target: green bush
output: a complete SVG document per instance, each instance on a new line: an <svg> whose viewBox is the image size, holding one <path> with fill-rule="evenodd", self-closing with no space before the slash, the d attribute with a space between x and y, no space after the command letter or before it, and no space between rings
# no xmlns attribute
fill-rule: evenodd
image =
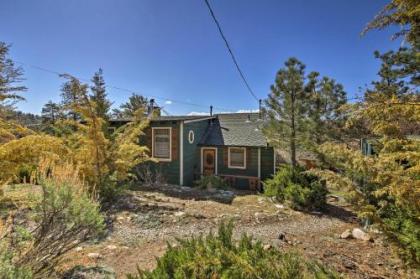
<svg viewBox="0 0 420 279"><path fill-rule="evenodd" d="M2 241L0 249L0 278L3 278L1 272L8 272L12 278L24 278L29 270L34 278L51 278L55 268L61 261L66 253L84 242L101 236L105 229L104 220L99 208L99 202L88 193L87 187L79 177L73 166L52 166L46 164L36 177L42 189L42 195L32 195L27 199L32 201L30 205L30 214L25 215L28 219L32 219L36 224L35 228L30 231L13 223L8 224L4 231L12 230L14 234L6 234Z"/></svg>
<svg viewBox="0 0 420 279"><path fill-rule="evenodd" d="M415 263L420 263L420 224L419 217L416 213L397 206L393 203L389 203L381 209L378 216L382 219L382 226L389 236L390 236L403 248L399 251L408 264Z"/></svg>
<svg viewBox="0 0 420 279"><path fill-rule="evenodd" d="M266 196L274 197L281 202L287 201L291 203L292 207L299 209L323 209L326 204L326 196L328 192L324 181L315 175L304 171L301 167L297 167L294 169L290 166L284 164L277 172L273 178L269 179L264 182L264 192Z"/></svg>
<svg viewBox="0 0 420 279"><path fill-rule="evenodd" d="M14 264L12 260L13 257L5 243L0 243L0 278L5 279L32 279L32 275L31 271L27 268L23 267L19 267Z"/></svg>
<svg viewBox="0 0 420 279"><path fill-rule="evenodd" d="M261 242L255 241L249 236L243 235L238 242L234 242L232 238L233 226L232 221L228 224L222 223L219 228L218 235L210 234L205 237L201 236L185 240L179 240L179 245L175 247L168 245L168 249L164 255L158 259L157 267L152 271L146 271L138 270L136 275L128 275L129 279L167 279L172 278L176 279L187 278L232 278L230 279L243 278L247 279L256 278L274 279L282 278L286 279L305 278L340 278L335 273L315 262L308 262L304 260L296 253L282 252L273 248L265 249Z"/></svg>
<svg viewBox="0 0 420 279"><path fill-rule="evenodd" d="M207 189L211 188L220 189L226 190L228 188L228 184L221 178L217 176L211 175L213 176L202 176L200 180L195 181L195 186L196 186L203 189Z"/></svg>

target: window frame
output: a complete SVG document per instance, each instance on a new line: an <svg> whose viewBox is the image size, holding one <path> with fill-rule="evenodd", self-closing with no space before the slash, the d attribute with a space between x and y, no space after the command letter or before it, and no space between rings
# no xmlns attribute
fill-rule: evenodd
<svg viewBox="0 0 420 279"><path fill-rule="evenodd" d="M246 169L247 165L247 148L245 147L228 147L228 168L235 169ZM234 149L238 149L243 150L244 155L244 159L243 166L235 166L231 165L231 150Z"/></svg>
<svg viewBox="0 0 420 279"><path fill-rule="evenodd" d="M171 162L172 160L172 127L152 127L152 158L163 162ZM169 130L169 156L170 157L166 158L155 157L155 130Z"/></svg>
<svg viewBox="0 0 420 279"><path fill-rule="evenodd" d="M191 144L193 144L195 140L195 135L193 130L189 130L188 137L188 142Z"/></svg>

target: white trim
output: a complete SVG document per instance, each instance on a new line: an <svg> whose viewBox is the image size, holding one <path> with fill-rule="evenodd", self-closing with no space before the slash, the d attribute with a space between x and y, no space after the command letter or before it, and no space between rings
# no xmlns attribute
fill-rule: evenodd
<svg viewBox="0 0 420 279"><path fill-rule="evenodd" d="M201 147L201 151L200 149L201 154L201 158L200 162L201 168L201 174L203 174L203 150L206 149L210 149L215 150L215 175L218 175L218 149L215 147Z"/></svg>
<svg viewBox="0 0 420 279"><path fill-rule="evenodd" d="M190 123L197 122L211 119L215 118L215 116L210 116L212 117L205 117L197 119L190 120L186 120L183 122L187 124Z"/></svg>
<svg viewBox="0 0 420 279"><path fill-rule="evenodd" d="M246 169L247 155L247 151L246 147L228 147L228 168L235 169ZM244 166L241 167L237 166L233 166L231 165L230 154L230 150L232 149L243 149L244 151Z"/></svg>
<svg viewBox="0 0 420 279"><path fill-rule="evenodd" d="M183 186L183 171L184 167L183 162L183 130L184 125L182 121L180 124L180 138L179 142L180 146L180 179L180 185Z"/></svg>
<svg viewBox="0 0 420 279"><path fill-rule="evenodd" d="M159 161L166 162L171 162L172 160L172 127L165 127L161 126L163 127L152 127L152 158L153 158ZM169 158L155 158L154 155L154 147L155 143L154 134L154 130L158 130L156 129L169 129Z"/></svg>
<svg viewBox="0 0 420 279"><path fill-rule="evenodd" d="M258 147L258 178L261 179L261 149L262 148Z"/></svg>
<svg viewBox="0 0 420 279"><path fill-rule="evenodd" d="M188 135L188 142L191 144L193 144L195 139L195 135L193 130L189 130Z"/></svg>

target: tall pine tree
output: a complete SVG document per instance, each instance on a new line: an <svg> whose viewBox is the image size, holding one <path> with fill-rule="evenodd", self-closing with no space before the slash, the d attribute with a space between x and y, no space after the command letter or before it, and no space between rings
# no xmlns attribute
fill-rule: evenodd
<svg viewBox="0 0 420 279"><path fill-rule="evenodd" d="M265 102L267 115L269 121L265 127L264 130L273 145L280 148L288 148L289 150L292 166L297 166L296 153L297 147L306 142L308 137L307 129L306 108L306 103L307 95L304 89L304 73L305 65L295 58L290 58L285 64L284 68L279 70L276 77L275 82L271 87L271 92Z"/></svg>
<svg viewBox="0 0 420 279"><path fill-rule="evenodd" d="M111 106L111 102L107 99L107 96L105 82L103 76L103 70L99 69L94 75L92 79L93 86L91 88L92 94L90 97L91 100L95 102L97 115L100 117L104 119L108 119L109 117L109 111Z"/></svg>
<svg viewBox="0 0 420 279"><path fill-rule="evenodd" d="M14 101L24 100L24 98L18 94L27 90L27 88L19 84L23 81L23 71L21 67L17 67L13 61L13 60L9 58L9 50L10 46L5 43L0 41L0 117L1 115L5 116L6 112L10 111L13 107Z"/></svg>
<svg viewBox="0 0 420 279"><path fill-rule="evenodd" d="M129 100L118 108L113 110L113 115L118 118L132 118L137 110L142 109L145 111L147 111L148 102L147 98L141 95L133 93L129 98Z"/></svg>
<svg viewBox="0 0 420 279"><path fill-rule="evenodd" d="M319 78L319 73L315 72L311 72L308 76L308 82L305 88L308 96L307 102L309 126L308 128L311 134L308 143L309 144L308 149L312 151L316 151L319 144L332 139L339 139L341 135L340 129L343 128L344 122L344 116L340 109L346 102L346 93L342 85L338 83L333 79L326 77Z"/></svg>
<svg viewBox="0 0 420 279"><path fill-rule="evenodd" d="M82 103L83 100L80 98L86 93L87 87L83 84L81 84L79 80L70 76L68 81L63 84L61 90L62 104L64 111L65 116L73 120L80 120L80 114L73 109L76 106ZM64 77L68 77L65 74Z"/></svg>
<svg viewBox="0 0 420 279"><path fill-rule="evenodd" d="M50 100L50 101L43 106L41 114L43 124L53 124L60 118L61 110L60 106L56 103L55 103Z"/></svg>

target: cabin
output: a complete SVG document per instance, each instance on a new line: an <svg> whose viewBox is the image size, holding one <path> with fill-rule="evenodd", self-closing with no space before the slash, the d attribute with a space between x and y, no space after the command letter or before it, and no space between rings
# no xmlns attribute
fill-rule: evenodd
<svg viewBox="0 0 420 279"><path fill-rule="evenodd" d="M149 128L145 129L145 136L142 136L141 143L148 146L152 156L157 162L154 167L159 168L168 183L186 186L193 186L194 181L203 176L213 175L221 177L232 187L240 189L261 190L261 181L272 176L275 169L275 155L273 147L269 145L261 129L263 122L260 113L227 113L208 116L156 116L151 119Z"/></svg>

